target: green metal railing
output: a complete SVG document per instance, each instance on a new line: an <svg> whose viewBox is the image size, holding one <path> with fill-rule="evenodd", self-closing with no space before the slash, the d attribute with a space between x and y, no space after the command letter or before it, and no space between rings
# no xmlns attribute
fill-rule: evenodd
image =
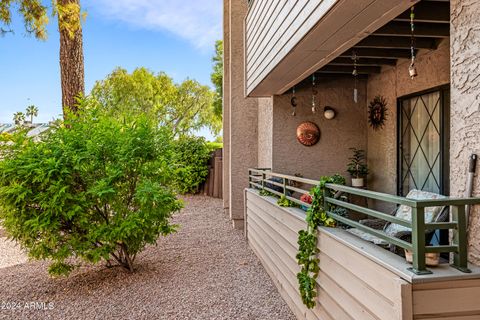
<svg viewBox="0 0 480 320"><path fill-rule="evenodd" d="M325 200L326 213L335 220L351 227L357 228L389 243L413 252L413 266L409 269L416 274L428 274L432 272L426 268L425 253L453 253L453 260L452 267L466 273L472 272L468 269L467 242L467 224L465 210L465 205L475 205L480 204L480 198L449 198L422 200L416 200L398 196L340 185L326 184L327 190ZM295 197L294 193L301 194L308 193L311 187L317 185L318 181L293 176L274 173L267 169L249 169L249 187L267 191L279 196L283 196L296 203L305 207L310 206ZM329 211L329 204L362 214L406 227L412 229L412 241L408 242L391 236L382 231L367 226L356 221ZM369 208L348 202L342 199L349 198L348 195L353 195L397 205L404 205L411 208L412 217L411 221L403 219ZM443 207L450 206L451 222L436 222L426 223L425 218L425 207ZM452 230L452 237L449 245L427 245L426 240L426 233L435 230ZM337 197L341 193L348 197ZM280 182L270 180L276 177ZM298 184L292 187L291 183Z"/></svg>

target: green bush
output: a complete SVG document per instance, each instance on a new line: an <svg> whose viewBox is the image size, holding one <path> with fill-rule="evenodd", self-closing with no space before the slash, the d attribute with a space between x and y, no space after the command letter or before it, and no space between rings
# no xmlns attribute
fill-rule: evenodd
<svg viewBox="0 0 480 320"><path fill-rule="evenodd" d="M181 193L197 193L199 187L205 180L208 174L208 168L207 163L210 157L211 152L204 138L203 137L183 136L174 142L173 162L175 170L175 181L176 189Z"/></svg>
<svg viewBox="0 0 480 320"><path fill-rule="evenodd" d="M8 142L0 143L2 161L0 161L0 217L9 235L28 250L30 256L36 259L48 259L52 261L48 271L53 275L68 274L76 265L78 258L90 263L97 263L104 260L109 264L114 261L132 272L136 255L148 244L155 244L159 236L174 232L176 227L168 222L171 215L182 207L169 186L171 179L171 135L144 116L114 118L93 107L83 106L80 116L69 115L69 121L55 125L39 142L34 142L23 133L18 133L8 138Z"/></svg>

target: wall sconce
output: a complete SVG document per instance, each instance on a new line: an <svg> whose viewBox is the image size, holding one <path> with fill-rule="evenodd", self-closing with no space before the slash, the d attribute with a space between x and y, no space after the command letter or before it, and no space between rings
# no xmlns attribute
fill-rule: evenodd
<svg viewBox="0 0 480 320"><path fill-rule="evenodd" d="M324 109L324 116L327 120L331 120L335 118L336 114L335 110L333 108L326 106Z"/></svg>

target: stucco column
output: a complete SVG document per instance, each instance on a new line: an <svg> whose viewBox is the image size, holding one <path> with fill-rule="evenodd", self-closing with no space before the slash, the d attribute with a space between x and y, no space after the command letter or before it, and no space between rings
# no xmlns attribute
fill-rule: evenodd
<svg viewBox="0 0 480 320"><path fill-rule="evenodd" d="M224 51L223 62L224 66L223 83L223 156L222 154L223 162L223 189L222 191L223 205L225 212L229 213L230 186L229 182L230 170L230 99L230 42L229 38L230 32L229 28L230 24L230 0L224 0L223 17L223 34L224 42L223 40Z"/></svg>
<svg viewBox="0 0 480 320"><path fill-rule="evenodd" d="M450 187L452 196L460 197L465 195L468 163L469 156L473 153L480 155L480 33L480 24L478 20L480 13L480 2L476 0L451 0L451 115L450 176L451 180ZM471 212L470 219L469 244L469 257L471 262L480 265L480 209L477 205ZM475 179L474 196L480 197L480 180L478 174Z"/></svg>
<svg viewBox="0 0 480 320"><path fill-rule="evenodd" d="M229 207L228 211L234 227L240 229L244 227L244 190L248 185L248 167L257 167L258 145L257 131L258 111L258 99L245 97L245 75L244 70L245 66L244 43L244 21L248 8L247 1L231 0L224 0L224 5L228 7L229 25L226 32L224 41L228 43L228 51L224 53L229 55L227 60L228 66L224 71L228 80L227 88L228 92L225 97L229 101L225 102L227 122L227 127L224 134L227 134L229 163L226 167L228 178L225 182L228 190Z"/></svg>

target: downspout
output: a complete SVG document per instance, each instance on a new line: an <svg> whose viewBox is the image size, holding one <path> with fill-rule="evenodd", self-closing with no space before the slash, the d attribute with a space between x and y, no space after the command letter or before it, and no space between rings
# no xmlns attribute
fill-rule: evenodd
<svg viewBox="0 0 480 320"><path fill-rule="evenodd" d="M470 157L469 162L469 167L467 177L467 187L465 195L468 198L472 197L473 192L474 178L475 173L476 169L477 160L478 156L476 154L472 154ZM469 204L466 208L467 227L468 225L469 227L469 219L471 207Z"/></svg>

